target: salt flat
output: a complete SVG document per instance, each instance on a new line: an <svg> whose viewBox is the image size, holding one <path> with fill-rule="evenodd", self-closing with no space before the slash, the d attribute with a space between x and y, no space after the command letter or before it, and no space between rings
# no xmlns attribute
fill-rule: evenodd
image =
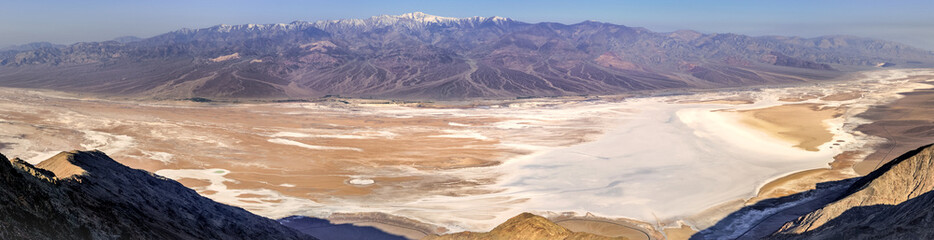
<svg viewBox="0 0 934 240"><path fill-rule="evenodd" d="M905 77L932 74L932 70L891 70L864 73L850 81L776 88L734 90L662 97L541 99L505 102L474 108L438 109L389 104L296 103L224 104L169 102L148 103L95 99L57 93L0 88L0 151L9 156L19 156L36 163L62 150L101 149L122 163L181 181L207 197L273 218L295 215L326 217L335 213L381 212L443 227L451 231L471 230L484 231L523 211L592 213L599 216L620 217L665 224L692 218L715 205L753 197L764 183L801 170L827 168L833 157L845 151L870 147L880 140L852 130L867 120L853 117L867 108L898 99L897 93L919 87ZM809 116L797 126L783 125L781 117L772 117L770 128L748 123L760 112L793 104L802 104L838 109L832 114L812 114L810 107L781 108L791 117ZM796 127L825 130L825 137L782 133Z"/></svg>

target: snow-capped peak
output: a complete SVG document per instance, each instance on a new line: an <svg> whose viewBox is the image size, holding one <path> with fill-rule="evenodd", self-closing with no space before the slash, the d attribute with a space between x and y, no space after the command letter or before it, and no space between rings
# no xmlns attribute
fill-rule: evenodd
<svg viewBox="0 0 934 240"><path fill-rule="evenodd" d="M477 16L473 17L465 18L445 17L432 15L421 12L414 12L398 15L384 15L376 16L365 19L349 19L316 21L314 25L321 28L331 28L336 27L340 28L349 27L362 27L366 28L383 27L393 25L399 25L411 28L418 28L433 24L444 24L474 26L488 21L492 21L496 23L511 21L511 19L500 17L481 17Z"/></svg>
<svg viewBox="0 0 934 240"><path fill-rule="evenodd" d="M385 15L373 17L369 19L375 19L373 18L382 19L392 18L396 19L401 20L405 19L423 23L433 23L456 22L481 22L489 20L496 21L509 21L510 19L502 17L495 16L491 17L481 17L477 16L465 18L445 17L427 14L422 12L414 12L410 13L406 13L399 15Z"/></svg>
<svg viewBox="0 0 934 240"><path fill-rule="evenodd" d="M455 21L459 18L437 16L423 13L424 12L412 12L394 16L389 16L404 19L410 19L415 21L426 22L436 22L451 21Z"/></svg>
<svg viewBox="0 0 934 240"><path fill-rule="evenodd" d="M323 20L312 22L297 21L287 24L282 23L272 24L252 24L232 25L222 24L203 29L183 29L176 31L180 33L190 33L204 31L226 32L237 31L294 30L304 29L308 27L315 27L323 29L339 31L342 30L363 29L367 30L390 26L399 26L411 29L421 29L429 25L460 26L472 27L489 22L500 24L512 21L511 19L497 16L489 17L481 17L477 16L465 18L445 17L432 15L421 12L412 12L399 15L383 15L362 19Z"/></svg>

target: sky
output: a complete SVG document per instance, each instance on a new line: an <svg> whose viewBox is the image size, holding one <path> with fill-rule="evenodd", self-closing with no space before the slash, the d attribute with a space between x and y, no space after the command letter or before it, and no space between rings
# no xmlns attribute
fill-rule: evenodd
<svg viewBox="0 0 934 240"><path fill-rule="evenodd" d="M666 0L636 1L623 0L571 1L540 0L536 1L501 0L475 0L469 1L435 0L362 1L352 0L312 1L282 0L251 1L243 0L218 1L214 0L162 0L158 1L96 0L79 1L65 0L0 0L0 47L42 41L62 44L108 40L122 36L149 37L183 28L202 28L220 24L281 23L349 18L363 18L386 14L393 15L418 11L434 15L453 17L500 16L526 22L556 22L569 24L589 20L646 28L662 32L684 29L689 29L707 33L736 33L756 36L773 35L812 37L824 35L848 35L877 38L904 43L934 51L934 0L840 0L785 0L781 1L745 0L670 1Z"/></svg>

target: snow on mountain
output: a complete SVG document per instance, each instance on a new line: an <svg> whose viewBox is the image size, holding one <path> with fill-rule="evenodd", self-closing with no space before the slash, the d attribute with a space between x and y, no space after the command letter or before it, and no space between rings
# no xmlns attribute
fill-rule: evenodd
<svg viewBox="0 0 934 240"><path fill-rule="evenodd" d="M357 28L371 29L392 26L401 26L412 29L420 29L431 25L452 26L477 26L483 23L490 22L499 24L511 21L511 19L497 16L489 17L481 17L477 16L466 18L443 17L428 14L421 12L415 12L398 15L386 15L376 16L365 19L351 19L329 20L316 21L312 25L325 30L332 29Z"/></svg>
<svg viewBox="0 0 934 240"><path fill-rule="evenodd" d="M495 16L491 17L481 17L477 16L465 18L445 17L432 15L421 12L413 12L399 15L387 15L375 16L364 19L321 20L313 22L301 21L295 21L291 23L261 24L253 24L231 25L223 24L203 29L182 29L175 32L180 33L190 33L202 31L222 32L225 33L235 31L246 31L250 32L274 30L287 31L302 30L310 27L314 27L329 31L352 30L370 30L390 26L399 26L411 29L422 29L428 26L434 25L443 26L459 26L474 27L487 22L498 24L514 21L508 18Z"/></svg>

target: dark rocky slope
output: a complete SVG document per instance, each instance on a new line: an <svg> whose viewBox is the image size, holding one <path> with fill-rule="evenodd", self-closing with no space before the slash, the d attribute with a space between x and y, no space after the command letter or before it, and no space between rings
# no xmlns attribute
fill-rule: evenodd
<svg viewBox="0 0 934 240"><path fill-rule="evenodd" d="M217 203L204 197L176 182L141 170L131 169L116 162L100 151L86 152L64 152L35 166L17 159L9 160L0 154L0 239L316 239L284 226L273 220L254 215L242 209Z"/></svg>
<svg viewBox="0 0 934 240"><path fill-rule="evenodd" d="M785 224L781 229L769 238L776 239L934 239L934 175L934 146L929 145L907 152L853 183L839 199L817 210L800 217L796 220Z"/></svg>
<svg viewBox="0 0 934 240"><path fill-rule="evenodd" d="M690 31L660 33L641 28L589 21L570 25L555 23L526 23L498 17L448 18L417 13L394 16L282 24L221 25L203 29L185 29L142 40L81 43L65 46L38 45L0 52L0 87L41 88L122 96L165 98L293 98L338 95L363 97L418 99L445 99L623 93L632 91L683 88L709 88L797 82L834 78L851 69L893 65L900 67L934 66L934 56L931 52L892 42L845 36L809 38L764 36L756 37L733 34L706 34Z"/></svg>
<svg viewBox="0 0 934 240"><path fill-rule="evenodd" d="M301 216L292 216L278 220L281 224L297 230L306 234L314 236L322 240L371 240L375 239L382 240L406 240L406 237L390 234L374 227L364 226L356 226L352 224L333 224L330 220Z"/></svg>

